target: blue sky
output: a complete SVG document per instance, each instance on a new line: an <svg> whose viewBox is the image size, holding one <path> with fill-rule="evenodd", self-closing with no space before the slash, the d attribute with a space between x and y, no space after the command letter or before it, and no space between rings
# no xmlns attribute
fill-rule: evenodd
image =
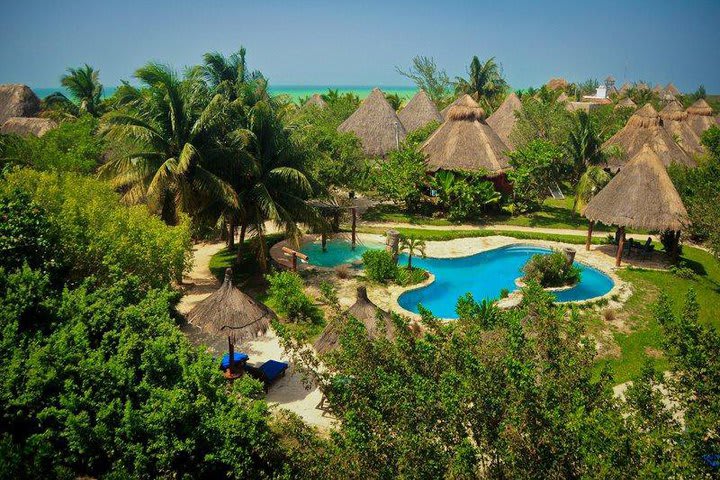
<svg viewBox="0 0 720 480"><path fill-rule="evenodd" d="M5 3L0 18L0 83L17 82L37 87L55 87L66 67L88 63L99 69L105 86L117 85L120 79L129 79L136 68L153 59L179 67L199 63L204 52L216 50L229 53L242 44L247 47L251 66L262 70L274 85L402 85L410 83L395 72L395 65L406 67L416 54L432 56L452 76L463 73L472 55L497 57L514 88L543 84L549 77L562 76L570 80L601 79L612 73L621 83L624 78L664 84L671 80L683 90L693 90L702 82L710 93L720 93L720 1L558 1L545 3L537 1L335 1L154 1L55 1L17 0Z"/></svg>

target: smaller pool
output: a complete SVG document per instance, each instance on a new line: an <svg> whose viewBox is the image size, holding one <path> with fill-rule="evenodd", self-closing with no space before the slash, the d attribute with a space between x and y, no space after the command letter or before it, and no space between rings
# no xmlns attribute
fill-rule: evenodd
<svg viewBox="0 0 720 480"><path fill-rule="evenodd" d="M324 252L320 240L305 243L299 251L309 256L309 264L322 267L334 267L339 265L352 263L361 259L364 252L370 249L376 249L384 247L380 244L357 243L355 249L351 248L350 241L345 239L329 239L326 244L326 249Z"/></svg>

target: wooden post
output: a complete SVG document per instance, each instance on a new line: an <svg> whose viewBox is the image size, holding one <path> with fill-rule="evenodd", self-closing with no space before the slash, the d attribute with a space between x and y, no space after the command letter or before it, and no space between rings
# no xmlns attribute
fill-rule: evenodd
<svg viewBox="0 0 720 480"><path fill-rule="evenodd" d="M592 241L592 236L594 224L595 223L594 221L590 221L588 229L586 244L586 250L589 252Z"/></svg>
<svg viewBox="0 0 720 480"><path fill-rule="evenodd" d="M353 250L355 249L356 245L356 226L357 212L356 207L352 207L351 210L352 217L351 230L352 230L351 237L351 246Z"/></svg>
<svg viewBox="0 0 720 480"><path fill-rule="evenodd" d="M618 230L619 234L618 246L616 256L616 267L619 267L621 264L622 256L624 247L625 239L625 228L621 226Z"/></svg>
<svg viewBox="0 0 720 480"><path fill-rule="evenodd" d="M229 363L229 371L232 373L234 369L234 346L233 344L230 336L228 336L228 341Z"/></svg>
<svg viewBox="0 0 720 480"><path fill-rule="evenodd" d="M680 251L680 246L679 246L681 231L676 231L674 235L673 255L675 260L679 259Z"/></svg>
<svg viewBox="0 0 720 480"><path fill-rule="evenodd" d="M292 270L293 272L297 272L297 254L298 253L294 252L292 254Z"/></svg>
<svg viewBox="0 0 720 480"><path fill-rule="evenodd" d="M327 249L327 245L326 247L327 241L327 234L322 232L321 237L322 251L326 251Z"/></svg>

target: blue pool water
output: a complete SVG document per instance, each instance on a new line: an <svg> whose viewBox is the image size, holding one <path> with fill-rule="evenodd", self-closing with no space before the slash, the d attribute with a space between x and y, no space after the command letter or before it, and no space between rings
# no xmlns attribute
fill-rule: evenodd
<svg viewBox="0 0 720 480"><path fill-rule="evenodd" d="M522 274L521 269L532 256L539 253L551 253L549 249L525 246L512 246L492 250L465 257L453 258L413 258L413 265L426 269L435 275L435 281L430 285L403 293L398 300L399 304L407 310L418 313L418 303L440 318L456 318L455 306L458 298L469 291L477 301L484 299L497 299L502 289L516 290L514 280ZM604 295L612 289L613 281L605 274L591 267L575 262L582 270L580 282L572 288L554 293L559 301L583 300ZM408 262L404 254L400 259L401 264Z"/></svg>
<svg viewBox="0 0 720 480"><path fill-rule="evenodd" d="M309 256L309 263L321 267L333 267L344 264L352 263L361 259L363 253L367 250L373 248L377 249L382 247L382 245L376 244L357 244L354 250L350 248L350 241L343 239L332 239L327 241L326 247L326 251L322 251L322 246L320 241L310 242L304 244L300 250L303 253Z"/></svg>

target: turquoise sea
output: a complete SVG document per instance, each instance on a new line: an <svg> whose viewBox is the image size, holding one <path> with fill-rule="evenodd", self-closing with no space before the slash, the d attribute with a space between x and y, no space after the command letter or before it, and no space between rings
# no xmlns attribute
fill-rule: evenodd
<svg viewBox="0 0 720 480"><path fill-rule="evenodd" d="M270 87L271 93L275 95L289 95L294 101L298 101L302 98L308 97L315 93L325 94L330 89L336 89L341 93L353 93L362 99L366 97L375 86L322 85L279 85ZM418 90L415 86L381 86L377 86L386 93L391 94L396 94L408 101ZM40 98L44 98L49 95L58 91L63 93L67 93L64 88L60 87L54 88L32 88ZM117 87L105 87L104 92L105 96L109 96L113 94Z"/></svg>

